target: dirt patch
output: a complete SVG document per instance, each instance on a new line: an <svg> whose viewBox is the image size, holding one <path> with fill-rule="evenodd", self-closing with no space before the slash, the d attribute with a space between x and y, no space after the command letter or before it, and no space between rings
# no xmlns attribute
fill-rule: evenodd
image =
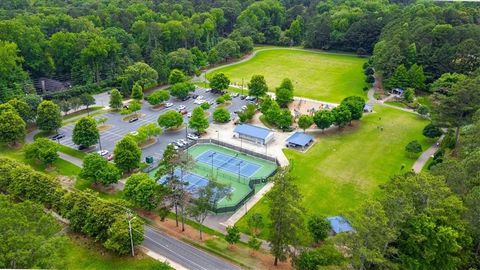
<svg viewBox="0 0 480 270"><path fill-rule="evenodd" d="M331 104L318 101L316 101L305 99L295 99L294 101L290 103L289 108L292 112L295 117L305 114L309 115L313 115L315 111L322 110L329 110L335 107Z"/></svg>
<svg viewBox="0 0 480 270"><path fill-rule="evenodd" d="M110 129L114 126L112 125L100 125L102 126L98 126L99 133L100 132L102 132Z"/></svg>
<svg viewBox="0 0 480 270"><path fill-rule="evenodd" d="M230 106L232 103L233 102L227 101L221 104L219 104L216 106L217 108L221 107L225 108Z"/></svg>
<svg viewBox="0 0 480 270"><path fill-rule="evenodd" d="M144 149L149 147L153 145L157 142L157 139L155 138L150 138L143 142L138 145L141 149Z"/></svg>
<svg viewBox="0 0 480 270"><path fill-rule="evenodd" d="M145 117L146 114L144 113L138 113L136 114L130 115L126 117L123 118L122 121L127 122L131 119L136 118L134 117L141 118Z"/></svg>
<svg viewBox="0 0 480 270"><path fill-rule="evenodd" d="M113 194L112 193L118 192L117 191L113 185L107 186L101 185L103 184L96 183L92 183L91 186L93 189L101 192Z"/></svg>
<svg viewBox="0 0 480 270"><path fill-rule="evenodd" d="M70 190L74 187L75 181L75 179L67 176L58 176L57 178L60 183L62 186L63 187Z"/></svg>
<svg viewBox="0 0 480 270"><path fill-rule="evenodd" d="M165 106L165 104L161 103L163 104L154 105L156 106L152 106L149 108L153 111L158 111L162 110Z"/></svg>
<svg viewBox="0 0 480 270"><path fill-rule="evenodd" d="M185 128L186 125L184 124L180 125L179 127L175 127L164 130L167 132L173 132L171 133L177 132Z"/></svg>

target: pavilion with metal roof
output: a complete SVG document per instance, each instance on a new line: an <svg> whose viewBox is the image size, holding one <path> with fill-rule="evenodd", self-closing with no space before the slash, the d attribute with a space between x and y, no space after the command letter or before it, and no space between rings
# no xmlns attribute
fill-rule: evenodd
<svg viewBox="0 0 480 270"><path fill-rule="evenodd" d="M264 145L271 141L274 137L274 133L270 130L265 128L252 125L248 124L240 124L235 127L234 132L234 137L244 139L260 144Z"/></svg>

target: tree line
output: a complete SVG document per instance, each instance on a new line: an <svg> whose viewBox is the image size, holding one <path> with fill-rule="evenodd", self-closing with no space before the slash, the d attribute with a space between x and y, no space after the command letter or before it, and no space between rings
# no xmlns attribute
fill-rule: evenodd
<svg viewBox="0 0 480 270"><path fill-rule="evenodd" d="M128 254L131 250L130 237L128 231L128 219L131 218L129 212L128 205L120 201L115 203L105 201L99 198L96 194L86 191L70 191L63 188L55 178L35 171L30 167L13 160L6 158L1 158L0 173L1 173L0 190L18 200L24 201L28 200L40 204L45 208L56 212L69 221L69 228L73 231L81 233L93 238L102 243L105 248L121 255ZM132 220L132 228L133 242L135 246L139 245L143 240L143 224L141 220L137 218Z"/></svg>

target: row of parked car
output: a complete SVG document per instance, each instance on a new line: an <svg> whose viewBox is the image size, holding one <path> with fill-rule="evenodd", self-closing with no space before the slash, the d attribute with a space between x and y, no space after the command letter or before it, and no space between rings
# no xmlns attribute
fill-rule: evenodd
<svg viewBox="0 0 480 270"><path fill-rule="evenodd" d="M188 146L189 143L190 142L185 139L179 139L175 141L171 143L169 143L173 145L175 150L177 150L180 148L182 148ZM196 134L189 133L188 135L187 133L187 139L193 141L200 139L198 138L200 137Z"/></svg>

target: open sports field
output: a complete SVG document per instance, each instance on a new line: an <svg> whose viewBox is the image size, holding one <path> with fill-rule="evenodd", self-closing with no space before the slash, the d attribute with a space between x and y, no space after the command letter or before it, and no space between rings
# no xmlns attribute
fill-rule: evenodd
<svg viewBox="0 0 480 270"><path fill-rule="evenodd" d="M342 214L358 208L367 199L380 194L379 185L386 182L393 175L404 172L409 171L415 160L405 156L404 146L410 141L417 140L422 144L423 149L427 149L428 141L422 134L422 129L428 123L416 115L390 108L379 106L375 106L376 112L363 117L360 123L355 123L354 127L347 127L345 131L318 135L316 144L305 154L294 150L284 150L293 167L293 174L296 178L296 182L304 198L303 203L309 214L320 214L328 216ZM262 199L247 215L257 212L263 213L265 219L268 215L268 207L265 199ZM246 218L244 217L238 223L242 231L247 232ZM405 169L401 170L402 164L406 165ZM262 237L266 236L263 230ZM383 127L383 131L379 127Z"/></svg>
<svg viewBox="0 0 480 270"><path fill-rule="evenodd" d="M195 161L194 167L187 172L181 172L179 168L175 171L175 175L188 183L187 189L194 194L195 190L208 184L208 179L214 178L217 182L231 186L231 198L224 198L218 202L217 207L226 207L235 206L245 198L252 190L249 185L250 179L263 179L268 177L275 172L277 165L272 162L255 157L247 155L229 148L227 148L212 144L196 144L188 149L188 152ZM159 182L165 182L167 178L163 177ZM154 177L156 169L149 174Z"/></svg>
<svg viewBox="0 0 480 270"><path fill-rule="evenodd" d="M362 66L366 59L351 55L330 53L297 49L279 48L268 48L258 50L255 56L247 61L217 69L206 75L209 79L214 73L223 73L230 78L232 83L241 84L243 77L245 86L253 74L257 74L264 75L270 90L274 92L284 78L290 78L294 83L295 91L295 95L330 102L339 102L344 98L348 96L355 95L364 96L365 94L362 89L365 85Z"/></svg>

